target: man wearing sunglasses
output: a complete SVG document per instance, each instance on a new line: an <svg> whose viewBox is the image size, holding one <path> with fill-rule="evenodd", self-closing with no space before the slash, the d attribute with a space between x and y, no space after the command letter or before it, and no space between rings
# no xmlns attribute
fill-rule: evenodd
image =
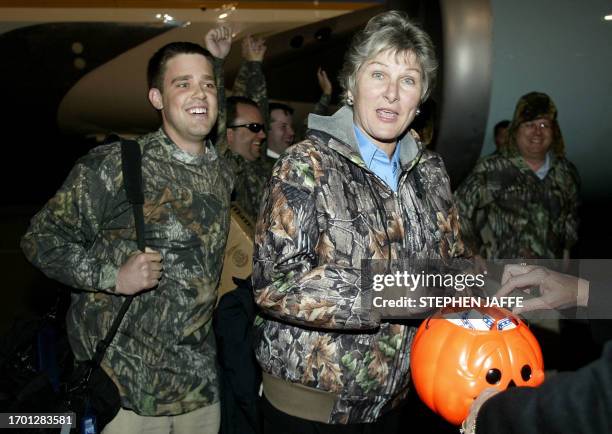
<svg viewBox="0 0 612 434"><path fill-rule="evenodd" d="M228 97L226 105L227 111L227 133L228 147L234 154L238 154L247 161L255 161L261 156L261 146L263 141L266 137L264 130L264 120L257 104L252 100L248 98L240 96Z"/></svg>
<svg viewBox="0 0 612 434"><path fill-rule="evenodd" d="M234 167L235 181L234 199L242 209L254 221L256 220L264 185L267 177L260 158L263 140L267 137L264 131L264 119L258 105L251 99L240 96L228 97L226 102L227 118L227 128L226 133L229 152L225 154Z"/></svg>

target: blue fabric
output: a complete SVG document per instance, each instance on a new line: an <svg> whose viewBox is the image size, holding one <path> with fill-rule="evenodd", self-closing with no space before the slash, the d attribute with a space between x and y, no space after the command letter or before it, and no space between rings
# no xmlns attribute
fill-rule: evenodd
<svg viewBox="0 0 612 434"><path fill-rule="evenodd" d="M355 135L357 139L361 155L368 168L379 177L396 193L400 172L399 145L396 145L395 150L390 160L386 153L376 146L358 127L354 125Z"/></svg>
<svg viewBox="0 0 612 434"><path fill-rule="evenodd" d="M549 171L551 166L551 162L550 153L547 153L546 156L545 161L541 167L536 171L535 170L536 177L537 175L539 179L543 180L546 176Z"/></svg>

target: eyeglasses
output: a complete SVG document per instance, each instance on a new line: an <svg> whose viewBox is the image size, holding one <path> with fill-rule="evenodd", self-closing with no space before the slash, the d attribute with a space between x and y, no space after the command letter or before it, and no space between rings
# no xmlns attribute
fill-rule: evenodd
<svg viewBox="0 0 612 434"><path fill-rule="evenodd" d="M248 123L246 124L245 124L229 126L226 128L232 128L230 129L242 127L249 129L251 132L256 133L260 132L264 127L264 125L259 123Z"/></svg>
<svg viewBox="0 0 612 434"><path fill-rule="evenodd" d="M546 121L529 121L521 124L520 127L521 127L527 130L532 130L536 129L541 130L547 130L552 128L552 126L550 122Z"/></svg>

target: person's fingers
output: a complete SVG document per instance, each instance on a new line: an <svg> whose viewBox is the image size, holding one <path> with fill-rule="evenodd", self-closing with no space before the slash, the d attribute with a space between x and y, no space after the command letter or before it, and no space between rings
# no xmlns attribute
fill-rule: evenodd
<svg viewBox="0 0 612 434"><path fill-rule="evenodd" d="M149 262L160 262L162 261L162 257L160 253L148 247L145 247L145 251L144 256L145 256L145 260Z"/></svg>
<svg viewBox="0 0 612 434"><path fill-rule="evenodd" d="M160 263L162 262L150 262L150 266L151 270L158 271L164 270L163 269L163 265Z"/></svg>
<svg viewBox="0 0 612 434"><path fill-rule="evenodd" d="M516 264L507 264L504 268L502 275L502 279L501 281L502 285L508 281L508 280L514 276L525 274L535 269L536 267L530 265Z"/></svg>
<svg viewBox="0 0 612 434"><path fill-rule="evenodd" d="M522 274L520 271L524 269L522 265L514 264L507 264L509 265L505 265L502 275L501 284L504 285L508 280L510 278L515 275Z"/></svg>
<svg viewBox="0 0 612 434"><path fill-rule="evenodd" d="M542 282L543 276L537 269L533 269L523 274L513 275L506 279L505 283L504 283L494 296L499 297L505 296L514 290L530 286L539 286Z"/></svg>

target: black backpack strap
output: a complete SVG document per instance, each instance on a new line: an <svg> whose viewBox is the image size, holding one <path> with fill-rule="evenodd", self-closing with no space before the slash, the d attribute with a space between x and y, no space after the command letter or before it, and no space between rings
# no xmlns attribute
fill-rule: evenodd
<svg viewBox="0 0 612 434"><path fill-rule="evenodd" d="M117 142L121 142L122 170L124 187L126 191L127 199L132 205L134 216L137 239L138 249L143 252L145 251L144 229L145 229L143 209L144 199L142 176L142 160L141 151L139 143L133 140L124 139L116 135L110 135L106 142L110 143ZM95 354L92 360L95 366L99 365L104 356L106 350L112 341L122 321L134 298L134 295L129 295L122 305L112 325L104 339L98 343Z"/></svg>
<svg viewBox="0 0 612 434"><path fill-rule="evenodd" d="M140 145L135 140L119 139L121 142L122 168L123 178L128 201L132 204L134 215L137 239L138 249L144 252L145 248L144 231L144 219L143 210L144 198L142 176L141 152Z"/></svg>

